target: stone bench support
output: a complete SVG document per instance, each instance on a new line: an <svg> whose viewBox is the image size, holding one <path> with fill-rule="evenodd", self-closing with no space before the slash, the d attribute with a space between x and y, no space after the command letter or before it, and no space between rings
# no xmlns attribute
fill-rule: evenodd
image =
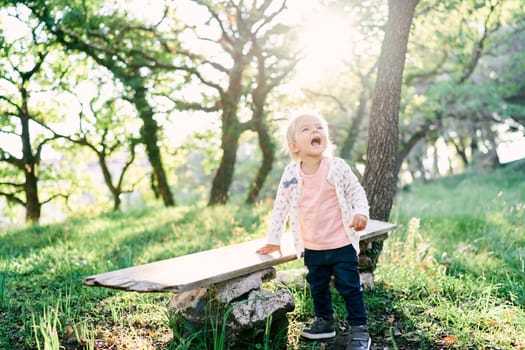
<svg viewBox="0 0 525 350"><path fill-rule="evenodd" d="M245 349L247 343L259 343L266 335L273 343L277 342L280 336L286 336L287 323L286 314L294 309L294 298L286 288L271 291L261 288L262 283L275 278L276 273L273 266L298 258L292 243L292 237L290 233L283 235L281 247L282 254L265 255L255 254L256 249L265 244L265 239L261 239L182 256L86 277L82 283L87 286L99 286L137 292L175 292L169 307L171 316L181 327L175 325L174 333L188 336L196 332L213 332L213 336L223 339L227 349ZM361 236L360 249L360 269L363 282L367 288L373 288L373 274L378 253L377 244L381 245L396 225L376 220L370 220L366 230Z"/></svg>
<svg viewBox="0 0 525 350"><path fill-rule="evenodd" d="M262 343L265 337L274 344L285 343L288 326L287 313L293 311L295 306L293 295L286 289L280 289L273 291L261 288L262 283L275 277L275 269L271 267L264 270L255 272L247 276L240 277L210 286L206 286L180 293L174 295L169 306L170 316L178 334L187 337L196 332L206 330L208 339L224 339L227 349L248 349L250 344Z"/></svg>

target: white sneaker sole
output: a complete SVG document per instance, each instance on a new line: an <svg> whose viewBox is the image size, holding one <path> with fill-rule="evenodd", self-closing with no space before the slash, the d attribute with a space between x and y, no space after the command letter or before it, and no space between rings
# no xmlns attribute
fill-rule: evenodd
<svg viewBox="0 0 525 350"><path fill-rule="evenodd" d="M308 339L313 340L326 339L335 337L336 333L335 331L324 333L315 334L309 333L302 331L300 334L302 337Z"/></svg>

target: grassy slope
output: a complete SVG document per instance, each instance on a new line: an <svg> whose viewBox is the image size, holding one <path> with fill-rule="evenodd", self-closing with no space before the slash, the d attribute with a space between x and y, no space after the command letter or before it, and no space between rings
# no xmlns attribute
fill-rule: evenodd
<svg viewBox="0 0 525 350"><path fill-rule="evenodd" d="M393 211L393 219L400 227L386 243L377 272L378 287L367 295L373 339L404 348L441 348L446 346L462 348L525 348L525 273L524 269L525 249L525 170L518 165L489 174L453 176L427 185L415 185L401 192ZM157 208L125 214L110 214L99 217L73 219L61 224L29 227L0 233L0 349L32 349L47 343L78 344L77 339L86 341L86 348L109 348L114 345L123 348L165 348L169 333L166 309L170 294L137 294L81 286L82 278L91 274L192 252L263 236L268 219L269 206L262 205L254 208L229 206L224 208ZM299 305L291 316L292 332L296 322L306 320L310 311L307 290L294 291ZM338 304L340 318L343 311Z"/></svg>
<svg viewBox="0 0 525 350"><path fill-rule="evenodd" d="M405 331L400 338L405 339L427 337L430 346L444 346L479 349L492 348L525 349L525 271L524 267L525 251L525 163L521 163L487 174L467 174L449 177L426 185L412 186L399 194L393 215L400 227L392 238L387 241L377 274L384 287L394 299L392 309L399 315Z"/></svg>
<svg viewBox="0 0 525 350"><path fill-rule="evenodd" d="M94 218L73 219L61 224L29 227L0 233L0 349L35 349L35 332L42 341L52 342L41 335L55 324L61 339L71 330L66 325L78 326L83 338L98 338L103 342L134 342L134 339L121 339L120 329L130 326L140 333L149 337L146 342L154 343L158 340L149 333L150 329L158 337L162 332L152 330L161 329L167 332L166 304L169 300L169 294L144 295L82 286L83 277L93 274L207 249L263 235L259 231L259 223L265 214L261 213L262 208L182 208L158 208L123 214L110 214Z"/></svg>

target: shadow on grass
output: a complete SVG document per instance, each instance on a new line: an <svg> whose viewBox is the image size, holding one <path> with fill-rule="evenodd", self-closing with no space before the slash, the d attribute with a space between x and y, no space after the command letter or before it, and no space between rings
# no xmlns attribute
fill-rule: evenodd
<svg viewBox="0 0 525 350"><path fill-rule="evenodd" d="M43 225L37 224L29 225L22 228L9 230L0 237L0 256L8 256L24 258L31 254L48 247L53 247L59 242L73 241L73 243L80 243L84 240L95 242L102 238L111 238L111 232L113 228L121 226L121 222L125 222L130 225L140 221L143 218L155 212L154 208L130 213L111 212L92 218L71 218L64 222Z"/></svg>
<svg viewBox="0 0 525 350"><path fill-rule="evenodd" d="M403 298L402 293L391 289L383 284L377 284L374 290L365 292L365 300L368 312L368 323L373 345L375 349L403 349L410 350L435 349L435 341L418 330L413 320L405 317L397 310L396 306L397 302Z"/></svg>

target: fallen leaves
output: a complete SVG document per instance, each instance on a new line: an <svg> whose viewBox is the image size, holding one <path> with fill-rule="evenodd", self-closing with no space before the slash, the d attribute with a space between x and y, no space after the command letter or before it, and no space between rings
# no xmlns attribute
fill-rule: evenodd
<svg viewBox="0 0 525 350"><path fill-rule="evenodd" d="M446 346L451 346L453 345L457 342L457 338L455 336L451 335L448 335L443 338L443 344Z"/></svg>

